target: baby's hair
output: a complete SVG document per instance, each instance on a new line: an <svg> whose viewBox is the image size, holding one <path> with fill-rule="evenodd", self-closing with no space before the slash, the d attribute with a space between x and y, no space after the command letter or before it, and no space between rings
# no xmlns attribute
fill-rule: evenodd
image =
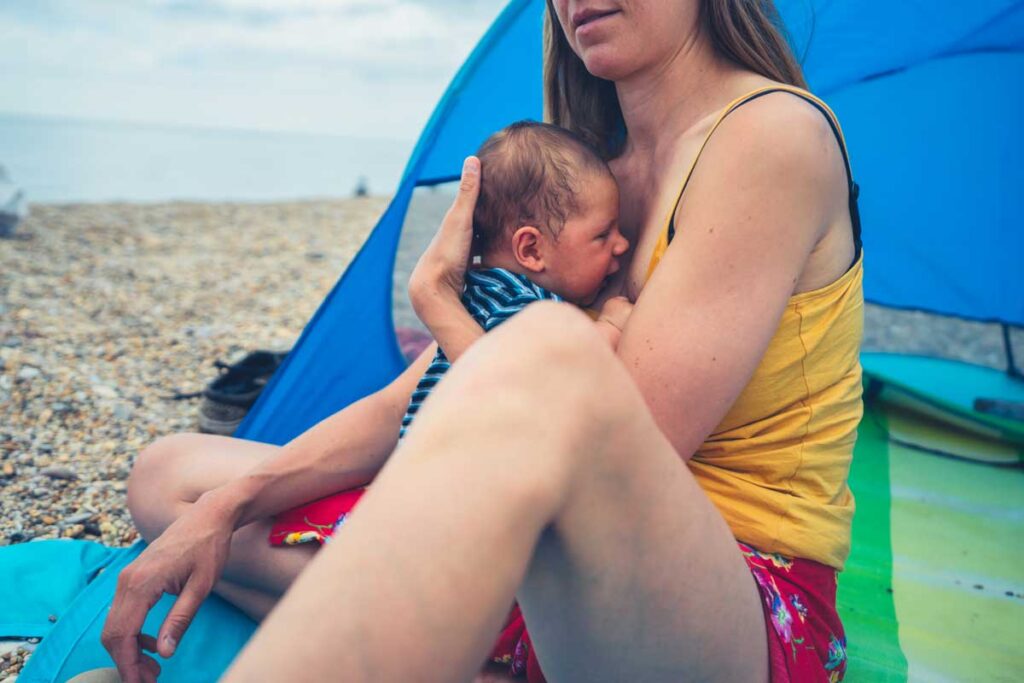
<svg viewBox="0 0 1024 683"><path fill-rule="evenodd" d="M486 253L500 243L501 239L522 225L531 225L548 230L556 240L567 220L581 210L577 196L582 189L586 173L611 174L609 168L594 148L570 131L550 124L524 120L512 124L489 137L477 152L481 165L481 182L479 198L474 211L473 224L477 253Z"/></svg>

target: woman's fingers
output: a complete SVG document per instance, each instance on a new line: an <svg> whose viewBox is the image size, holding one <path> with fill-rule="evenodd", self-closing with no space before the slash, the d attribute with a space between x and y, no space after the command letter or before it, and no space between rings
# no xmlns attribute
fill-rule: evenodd
<svg viewBox="0 0 1024 683"><path fill-rule="evenodd" d="M428 301L439 292L449 293L457 299L461 294L465 273L471 261L473 230L473 214L479 193L481 172L479 159L471 156L465 159L458 192L439 229L414 268L409 280L409 293L415 310L420 314L424 301Z"/></svg>
<svg viewBox="0 0 1024 683"><path fill-rule="evenodd" d="M163 658L168 658L173 655L180 640L191 623L200 606L211 590L212 583L203 581L193 575L183 588L161 626L157 640L157 651Z"/></svg>
<svg viewBox="0 0 1024 683"><path fill-rule="evenodd" d="M480 162L476 157L470 156L464 162L459 188L454 201L446 215L440 232L447 240L458 234L471 238L473 214L479 194L480 184Z"/></svg>
<svg viewBox="0 0 1024 683"><path fill-rule="evenodd" d="M438 246L454 255L459 266L464 268L464 263L468 263L473 231L473 215L479 194L480 184L480 162L476 157L470 156L465 160L458 191L452 205L447 213L437 236L443 242Z"/></svg>
<svg viewBox="0 0 1024 683"><path fill-rule="evenodd" d="M156 682L161 671L161 666L156 660L151 657L144 655L140 655L140 669L144 683Z"/></svg>
<svg viewBox="0 0 1024 683"><path fill-rule="evenodd" d="M459 188L455 203L462 211L468 211L470 219L476 203L479 191L480 183L480 162L478 158L474 156L469 156L464 161Z"/></svg>
<svg viewBox="0 0 1024 683"><path fill-rule="evenodd" d="M146 651L153 652L157 652L157 643L156 638L147 634L140 634L138 641L141 648Z"/></svg>
<svg viewBox="0 0 1024 683"><path fill-rule="evenodd" d="M120 574L113 602L101 635L101 642L112 658L124 683L141 683L146 675L142 667L142 656L139 635L146 616L163 591L155 588L144 576L145 570L140 571L129 564Z"/></svg>

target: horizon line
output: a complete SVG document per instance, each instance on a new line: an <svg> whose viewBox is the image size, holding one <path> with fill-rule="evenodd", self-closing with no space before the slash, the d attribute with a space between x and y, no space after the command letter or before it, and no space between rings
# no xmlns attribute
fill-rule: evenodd
<svg viewBox="0 0 1024 683"><path fill-rule="evenodd" d="M69 115L0 109L0 118L10 118L33 119L50 122L77 123L104 126L114 126L125 125L148 128L169 129L231 133L292 135L314 137L325 137L399 143L414 145L416 139L383 137L378 135L362 136L347 133L286 129L265 128L238 126L224 126L183 122L178 123L115 118L93 117L77 115Z"/></svg>

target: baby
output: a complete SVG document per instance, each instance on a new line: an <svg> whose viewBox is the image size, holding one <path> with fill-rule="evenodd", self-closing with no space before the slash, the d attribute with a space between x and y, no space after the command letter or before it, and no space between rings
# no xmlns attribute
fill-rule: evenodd
<svg viewBox="0 0 1024 683"><path fill-rule="evenodd" d="M474 252L480 255L479 265L467 272L462 302L486 333L533 302L541 300L565 301L581 306L592 305L610 277L619 270L619 259L630 247L618 228L618 187L608 167L595 150L569 131L549 124L521 120L488 137L477 153L481 167L480 192L473 218ZM451 365L440 347L428 370L417 385L403 420L400 437L404 435L426 397ZM620 331L602 318L596 322L614 346Z"/></svg>
<svg viewBox="0 0 1024 683"><path fill-rule="evenodd" d="M479 264L467 272L462 302L486 333L534 301L555 300L586 306L593 304L606 281L619 269L619 259L630 247L618 228L618 188L608 168L596 152L570 132L544 123L518 122L491 136L476 153L481 163L480 193L473 219L475 253L481 254ZM269 536L272 546L326 541L344 522L366 489L357 487L279 514ZM403 438L425 399L451 365L441 348L413 392L398 437ZM596 323L613 346L618 342L619 328L601 317Z"/></svg>

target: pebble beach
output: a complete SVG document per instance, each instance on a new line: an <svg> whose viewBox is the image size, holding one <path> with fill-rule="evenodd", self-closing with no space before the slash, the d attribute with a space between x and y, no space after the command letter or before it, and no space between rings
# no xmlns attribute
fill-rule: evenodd
<svg viewBox="0 0 1024 683"><path fill-rule="evenodd" d="M264 204L203 203L34 205L17 238L0 242L0 546L43 539L78 538L122 547L137 539L125 506L126 481L134 456L157 436L195 429L198 400L170 400L172 395L199 391L216 376L214 360L233 361L253 349L287 350L387 207L387 197ZM1005 366L1000 327L869 307L865 348L939 354L995 367ZM411 325L415 320L403 301L404 275L430 236L447 205L447 196L426 194L417 198L401 249L395 288L397 325ZM0 658L0 682L18 673L26 653L20 648ZM1013 338L1019 364L1024 360L1024 334Z"/></svg>

